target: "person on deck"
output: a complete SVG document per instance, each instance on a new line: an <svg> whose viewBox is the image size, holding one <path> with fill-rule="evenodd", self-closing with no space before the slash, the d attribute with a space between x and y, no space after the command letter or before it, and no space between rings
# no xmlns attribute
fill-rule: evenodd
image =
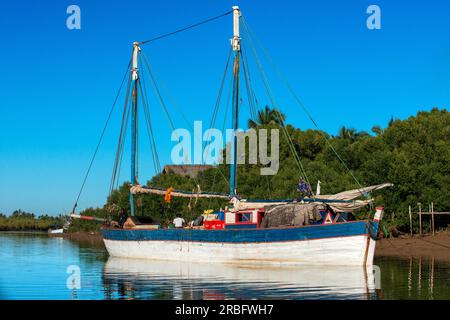
<svg viewBox="0 0 450 320"><path fill-rule="evenodd" d="M302 179L301 178L297 186L297 191L301 193L302 196L311 197L312 195L311 186Z"/></svg>
<svg viewBox="0 0 450 320"><path fill-rule="evenodd" d="M123 227L128 218L128 215L125 209L123 208L120 209L118 220L118 224L120 228L124 228Z"/></svg>
<svg viewBox="0 0 450 320"><path fill-rule="evenodd" d="M182 228L186 226L186 222L185 221L181 216L182 215L177 215L177 216L173 221L173 225L174 223L175 228Z"/></svg>

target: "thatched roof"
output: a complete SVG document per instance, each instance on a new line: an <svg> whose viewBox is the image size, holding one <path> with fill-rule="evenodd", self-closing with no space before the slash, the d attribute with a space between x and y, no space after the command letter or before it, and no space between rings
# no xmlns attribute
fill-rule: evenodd
<svg viewBox="0 0 450 320"><path fill-rule="evenodd" d="M192 177L193 178L197 176L201 172L202 172L215 167L212 165L166 165L163 170L163 174L175 173L175 174Z"/></svg>

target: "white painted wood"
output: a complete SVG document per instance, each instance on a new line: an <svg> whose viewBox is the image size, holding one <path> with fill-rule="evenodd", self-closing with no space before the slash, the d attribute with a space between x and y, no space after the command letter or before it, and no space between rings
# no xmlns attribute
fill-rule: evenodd
<svg viewBox="0 0 450 320"><path fill-rule="evenodd" d="M62 227L61 229L57 229L51 230L48 231L49 234L62 234L64 233L64 229Z"/></svg>
<svg viewBox="0 0 450 320"><path fill-rule="evenodd" d="M258 210L253 210L252 213L252 223L258 223Z"/></svg>
<svg viewBox="0 0 450 320"><path fill-rule="evenodd" d="M225 223L228 224L232 224L236 223L236 214L233 212L225 212Z"/></svg>
<svg viewBox="0 0 450 320"><path fill-rule="evenodd" d="M369 266L373 265L374 256L375 252L376 245L376 241L372 239L370 239L369 245L367 258L367 262L366 262Z"/></svg>
<svg viewBox="0 0 450 320"><path fill-rule="evenodd" d="M207 243L183 241L121 241L104 239L105 245L110 255L116 257L194 262L243 264L258 265L342 265L356 266L372 265L375 248L375 241L368 246L367 236L357 236L298 241L262 243ZM366 249L368 253L367 260L365 255Z"/></svg>
<svg viewBox="0 0 450 320"><path fill-rule="evenodd" d="M374 221L379 222L382 220L384 209L383 207L377 207L376 210L374 217Z"/></svg>
<svg viewBox="0 0 450 320"><path fill-rule="evenodd" d="M233 32L232 47L234 51L240 51L240 36L239 23L240 11L238 6L234 6L232 7L233 11Z"/></svg>
<svg viewBox="0 0 450 320"><path fill-rule="evenodd" d="M136 81L137 79L138 81L138 55L140 48L139 49L139 44L138 42L134 42L133 45L133 53L132 72L132 80Z"/></svg>

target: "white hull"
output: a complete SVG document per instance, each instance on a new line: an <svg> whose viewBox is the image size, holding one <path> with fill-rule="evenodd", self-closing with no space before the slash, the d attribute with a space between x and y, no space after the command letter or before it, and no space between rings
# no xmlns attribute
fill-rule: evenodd
<svg viewBox="0 0 450 320"><path fill-rule="evenodd" d="M365 235L356 235L358 236L338 237L310 240L260 243L222 243L179 241L128 241L104 239L105 245L110 255L114 257L190 262L223 263L228 264L251 265L315 265L372 266L376 242Z"/></svg>
<svg viewBox="0 0 450 320"><path fill-rule="evenodd" d="M64 229L62 227L61 229L49 230L48 233L51 234L62 234L64 233Z"/></svg>

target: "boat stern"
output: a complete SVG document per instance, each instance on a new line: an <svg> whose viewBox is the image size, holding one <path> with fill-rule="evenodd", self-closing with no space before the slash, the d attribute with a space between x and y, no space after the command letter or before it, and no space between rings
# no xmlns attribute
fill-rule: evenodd
<svg viewBox="0 0 450 320"><path fill-rule="evenodd" d="M376 246L377 237L379 229L380 224L383 216L384 211L384 207L377 207L376 210L373 221L372 221L368 225L368 230L366 254L365 265L368 266L372 266L374 258Z"/></svg>

